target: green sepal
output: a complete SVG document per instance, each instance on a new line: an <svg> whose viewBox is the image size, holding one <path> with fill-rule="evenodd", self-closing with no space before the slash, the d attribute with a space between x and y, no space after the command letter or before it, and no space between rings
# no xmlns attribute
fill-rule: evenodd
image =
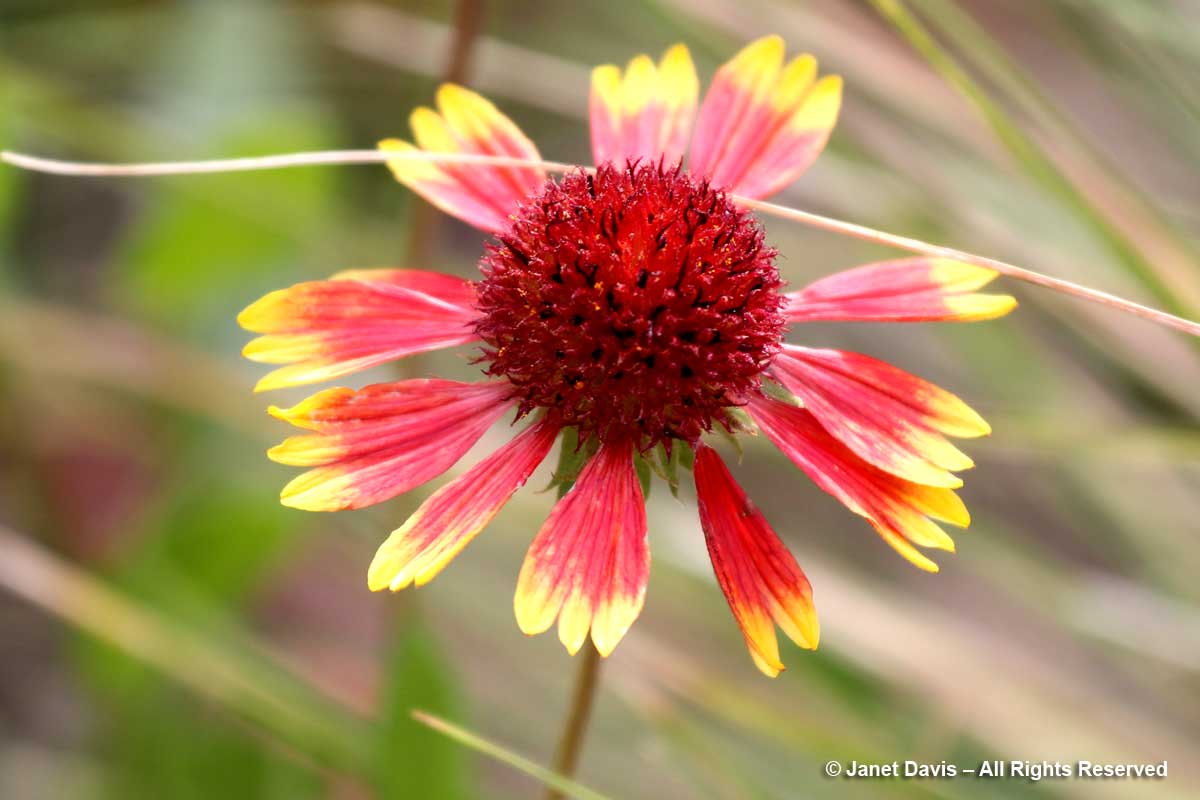
<svg viewBox="0 0 1200 800"><path fill-rule="evenodd" d="M542 492L557 488L560 497L566 494L574 484L587 461L593 456L598 448L598 442L594 437L585 442L581 448L579 444L577 427L565 427L561 433L559 459L549 483Z"/></svg>
<svg viewBox="0 0 1200 800"><path fill-rule="evenodd" d="M634 460L635 470L640 482L644 501L649 498L653 472L649 459L645 458L641 454L635 453Z"/></svg>

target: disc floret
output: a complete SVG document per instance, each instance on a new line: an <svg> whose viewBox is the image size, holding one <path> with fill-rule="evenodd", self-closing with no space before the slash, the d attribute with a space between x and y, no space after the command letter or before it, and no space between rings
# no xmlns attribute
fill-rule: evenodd
<svg viewBox="0 0 1200 800"><path fill-rule="evenodd" d="M489 245L480 265L485 279L478 285L479 333L489 374L507 378L517 390L524 414L541 407L558 424L578 427L582 438L631 436L643 450L676 439L694 443L716 423L729 427L727 408L744 404L760 388L761 374L778 351L785 326L775 250L765 245L761 227L751 214L736 207L724 193L680 170L657 164L628 164L620 169L609 162L592 174L578 172L550 182L517 213L511 228Z"/></svg>

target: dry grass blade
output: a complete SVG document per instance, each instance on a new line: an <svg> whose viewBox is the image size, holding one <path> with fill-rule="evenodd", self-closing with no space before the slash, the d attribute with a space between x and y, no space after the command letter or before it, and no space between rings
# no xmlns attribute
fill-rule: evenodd
<svg viewBox="0 0 1200 800"><path fill-rule="evenodd" d="M502 156L416 152L400 154L375 150L343 150L203 161L130 164L93 164L49 159L6 151L0 152L0 161L25 169L62 175L124 177L138 177L262 170L337 164L369 164L400 160L415 160L439 163L459 163L505 167L537 166L552 172L563 172L586 167L551 161L541 161ZM830 231L920 254L959 260L994 270L1009 277L1095 303L1200 337L1200 324L1097 290L994 259L893 234L776 204L734 195L735 202L764 213Z"/></svg>

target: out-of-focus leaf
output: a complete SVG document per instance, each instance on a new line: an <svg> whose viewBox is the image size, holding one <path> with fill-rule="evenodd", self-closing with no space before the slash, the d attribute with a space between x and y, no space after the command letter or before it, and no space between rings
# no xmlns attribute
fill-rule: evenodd
<svg viewBox="0 0 1200 800"><path fill-rule="evenodd" d="M451 666L442 654L435 638L413 614L405 618L397 628L386 669L374 782L380 798L427 798L431 800L459 800L474 796L468 788L470 782L467 760L460 748L416 722L411 715L413 709L419 707L434 709L440 714L457 716L460 707L458 687Z"/></svg>
<svg viewBox="0 0 1200 800"><path fill-rule="evenodd" d="M230 623L225 630L193 623L177 610L163 610L179 603L156 604L135 598L132 592L115 590L87 572L60 559L40 545L0 525L0 548L6 555L0 562L0 586L90 635L78 652L79 665L109 697L138 697L145 689L149 668L216 702L310 756L314 761L352 771L366 768L365 745L369 726L290 673L259 647L252 644L247 632ZM185 730L180 714L166 714L167 720Z"/></svg>
<svg viewBox="0 0 1200 800"><path fill-rule="evenodd" d="M215 598L228 598L236 603L255 589L266 571L286 553L298 550L304 540L296 523L307 520L277 503L273 492L261 482L263 472L251 470L241 474L218 474L219 468L193 451L189 454L193 461L195 478L188 482L183 474L177 477L177 491L160 513L150 520L139 551L129 554L127 564L142 564L138 571L149 577L153 575L185 575L191 585Z"/></svg>
<svg viewBox="0 0 1200 800"><path fill-rule="evenodd" d="M296 266L305 262L306 243L329 216L328 190L332 176L319 170L289 170L267 173L217 175L191 179L206 182L210 191L203 195L173 191L168 185L156 186L145 200L146 212L127 244L119 287L125 303L145 315L176 326L227 315L231 331L233 312L258 290L287 271L296 282L306 275ZM247 129L218 138L220 153L245 154L320 149L327 141L313 130L312 119L284 115L273 120L259 116ZM243 207L253 205L256 213L248 215ZM330 274L338 265L329 265Z"/></svg>
<svg viewBox="0 0 1200 800"><path fill-rule="evenodd" d="M9 250L9 230L13 223L14 202L17 196L19 177L14 170L0 168L0 288L7 288L13 282L13 271L12 254ZM8 108L9 104L9 97L13 89L11 82L0 71L0 109ZM11 123L5 114L0 113L0 148L6 146L10 135Z"/></svg>
<svg viewBox="0 0 1200 800"><path fill-rule="evenodd" d="M318 775L246 729L235 727L228 717L208 709L197 709L194 701L164 682L158 675L142 669L142 679L116 694L109 686L97 685L97 698L105 712L100 728L100 749L106 755L106 795L114 799L161 797L176 800L207 800L211 798L315 798L325 796Z"/></svg>
<svg viewBox="0 0 1200 800"><path fill-rule="evenodd" d="M300 279L298 267L315 234L330 217L330 188L337 175L329 170L305 169L263 173L213 175L183 180L205 183L205 195L184 190L175 178L144 185L143 215L126 241L118 294L126 305L173 327L231 314L257 288L276 281L276 275L287 270ZM186 5L176 27L158 48L159 70L144 76L158 112L183 129L179 140L188 143L185 158L239 155L319 149L329 144L327 122L289 80L303 56L303 29L281 4L220 1Z"/></svg>

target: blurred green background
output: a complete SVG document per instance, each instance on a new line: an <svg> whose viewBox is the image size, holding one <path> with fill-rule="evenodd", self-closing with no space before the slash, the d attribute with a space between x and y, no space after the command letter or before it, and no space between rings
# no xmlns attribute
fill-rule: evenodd
<svg viewBox="0 0 1200 800"><path fill-rule="evenodd" d="M409 709L426 708L546 764L575 667L552 634L526 640L512 620L511 598L522 556L552 500L528 490L430 587L386 597L366 591L365 571L375 547L439 482L370 510L322 516L281 508L275 495L294 471L267 462L263 449L288 433L249 391L261 369L240 361L235 312L268 290L352 267L415 265L471 276L482 236L428 210L377 166L153 179L60 178L0 169L0 798L520 798L541 791L534 781L412 722ZM689 491L677 502L659 485L649 500L654 567L644 615L608 662L579 781L619 798L1025 797L1200 797L1200 349L1182 336L1063 297L1012 285L1023 306L1009 319L971 326L806 326L791 338L871 353L952 388L992 421L995 435L967 447L978 463L963 492L976 520L937 575L920 574L762 442L750 442L738 474L812 579L825 635L817 653L786 649L787 672L774 682L758 675L712 578ZM587 162L587 69L686 41L704 78L747 40L773 31L847 79L844 115L823 158L780 202L1012 261L1200 319L1200 6L1147 0L908 0L642 0L584 3L521 0L484 3L464 77L510 113L550 159ZM377 2L0 0L0 146L45 155L107 161L185 159L366 146L407 131L407 115L451 68L456 12L453 2ZM821 776L825 760L1170 761L1167 781L832 781ZM893 253L772 219L767 229L793 285ZM465 351L408 360L403 374L472 375ZM504 440L499 426L477 452Z"/></svg>

